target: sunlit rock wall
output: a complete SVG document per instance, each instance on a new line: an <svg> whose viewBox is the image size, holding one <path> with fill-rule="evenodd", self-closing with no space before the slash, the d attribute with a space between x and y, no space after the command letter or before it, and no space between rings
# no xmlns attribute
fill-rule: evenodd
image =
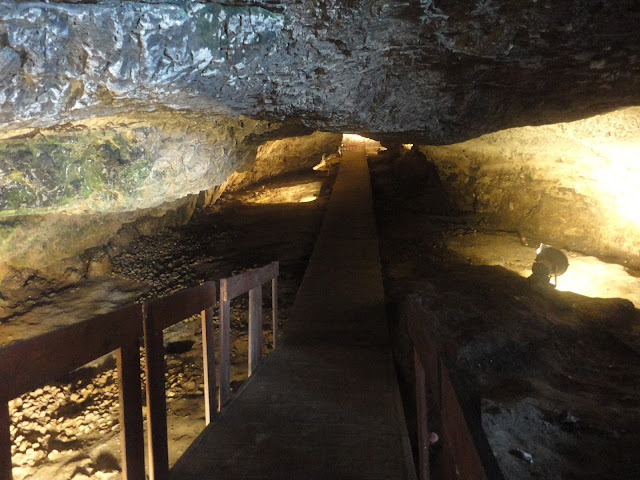
<svg viewBox="0 0 640 480"><path fill-rule="evenodd" d="M443 183L449 190L450 198L461 210L482 213L506 229L516 231L533 243L540 241L559 247L605 257L614 257L623 264L640 267L640 115L640 108L630 108L576 122L504 130L462 143L442 147L424 146L419 147L437 166Z"/></svg>
<svg viewBox="0 0 640 480"><path fill-rule="evenodd" d="M258 148L255 162L250 171L239 172L228 179L229 186L227 188L237 189L266 178L312 168L320 163L323 159L337 153L342 142L342 134L338 134L323 132L315 132L310 135L286 138L267 142Z"/></svg>
<svg viewBox="0 0 640 480"><path fill-rule="evenodd" d="M0 128L7 130L23 126L49 126L84 118L158 107L238 113L272 119L295 118L316 130L404 134L408 140L434 144L452 143L504 128L574 119L622 106L639 105L640 47L640 7L630 0L507 1L411 0L405 2L316 0L303 2L262 0L229 4L174 0L141 2L104 0L78 1L63 2L0 1Z"/></svg>

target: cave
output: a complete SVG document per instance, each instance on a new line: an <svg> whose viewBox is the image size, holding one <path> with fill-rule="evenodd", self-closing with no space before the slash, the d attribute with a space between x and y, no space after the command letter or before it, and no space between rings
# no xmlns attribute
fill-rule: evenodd
<svg viewBox="0 0 640 480"><path fill-rule="evenodd" d="M351 149L366 152L393 360L414 458L418 455L415 370L409 316L421 319L460 380L458 395L472 403L495 465L504 479L640 479L640 472L640 250L640 7L632 0L508 1L501 0L315 1L62 0L0 2L0 348L133 304L149 301L279 261L279 327L285 331L346 155ZM9 401L12 478L123 478L118 432L116 362L110 354ZM171 464L186 451L202 427L204 383L199 319L191 319L169 329L165 335ZM246 331L251 300L233 300L231 390L241 393L247 373ZM554 273L541 254L556 251L569 265ZM275 350L275 329L265 322L264 351ZM435 440L430 456L437 468L441 448ZM543 281L534 273L544 263Z"/></svg>

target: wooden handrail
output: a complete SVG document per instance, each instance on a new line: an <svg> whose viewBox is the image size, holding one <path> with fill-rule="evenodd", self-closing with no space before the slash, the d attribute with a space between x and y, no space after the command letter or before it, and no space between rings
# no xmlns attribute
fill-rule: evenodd
<svg viewBox="0 0 640 480"><path fill-rule="evenodd" d="M413 344L416 382L416 401L418 430L418 471L420 480L428 480L432 478L432 467L430 460L431 427L435 423L432 418L439 417L440 430L438 433L442 459L437 478L452 479L456 478L480 480L504 480L480 422L480 410L471 405L461 385L462 381L450 366L447 358L441 354L433 331L424 317L424 313L420 314L413 302L409 300L405 309L407 317L407 328Z"/></svg>
<svg viewBox="0 0 640 480"><path fill-rule="evenodd" d="M220 341L220 347L219 408L225 405L230 398L230 301L238 296L249 292L249 323L248 376L251 376L262 360L262 284L270 280L272 284L272 318L273 344L275 349L277 342L278 307L277 302L277 278L279 274L279 262L274 262L263 267L220 280L220 323L219 327Z"/></svg>
<svg viewBox="0 0 640 480"><path fill-rule="evenodd" d="M0 349L0 405L0 479L8 480L12 478L10 427L8 401L36 388L112 351L117 350L118 383L120 395L120 416L123 458L123 472L125 479L134 480L145 478L143 428L140 392L140 364L137 339L142 335L142 305L131 305L124 308L30 338L12 343Z"/></svg>
<svg viewBox="0 0 640 480"><path fill-rule="evenodd" d="M272 280L272 295L274 348L277 334L277 278L279 271L278 261L265 266L221 281L221 308L220 315L221 375L224 379L219 391L216 386L215 344L213 322L216 294L215 282L210 282L161 298L139 304L135 304L27 339L15 342L0 348L0 476L0 480L12 480L12 475L9 401L112 351L116 351L120 405L120 420L122 441L123 475L126 480L141 480L145 479L144 444L140 375L139 337L144 337L147 406L148 410L149 470L150 480L165 480L169 475L165 388L164 329L199 312L202 323L206 424L210 422L213 416L229 398L230 346L230 300L248 291L250 295L249 318L250 322L249 342L250 372L254 371L260 361L261 339L262 283Z"/></svg>
<svg viewBox="0 0 640 480"><path fill-rule="evenodd" d="M142 336L141 305L133 304L121 309L80 322L58 328L40 335L11 343L0 349L0 386L0 398L13 399L40 386L45 382L59 377Z"/></svg>
<svg viewBox="0 0 640 480"><path fill-rule="evenodd" d="M206 282L205 284L161 298L147 302L143 316L145 353L145 367L147 382L146 396L148 411L148 424L147 428L148 442L149 474L150 480L163 480L169 477L169 470L165 381L165 358L163 330L197 313L201 314L203 341L203 356L205 391L206 425L210 422L213 413L217 411L215 368L215 352L213 332L213 310L216 304L216 293L215 282Z"/></svg>

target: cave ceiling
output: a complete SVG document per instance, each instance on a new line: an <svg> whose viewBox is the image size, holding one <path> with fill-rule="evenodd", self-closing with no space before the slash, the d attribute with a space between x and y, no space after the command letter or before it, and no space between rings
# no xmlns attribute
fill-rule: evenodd
<svg viewBox="0 0 640 480"><path fill-rule="evenodd" d="M49 127L85 119L167 108L277 121L287 118L315 130L361 132L382 138L387 135L430 144L450 144L509 127L569 121L640 103L639 75L640 71L640 7L636 1L584 0L512 0L304 1L259 1L226 3L175 1L0 2L0 131L5 138L24 128Z"/></svg>

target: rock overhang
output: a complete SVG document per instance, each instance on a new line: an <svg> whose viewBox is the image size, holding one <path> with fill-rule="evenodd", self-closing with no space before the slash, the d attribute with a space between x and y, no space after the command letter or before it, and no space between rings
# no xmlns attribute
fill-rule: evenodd
<svg viewBox="0 0 640 480"><path fill-rule="evenodd" d="M420 0L399 3L371 0L363 2L238 2L230 4L180 1L148 2L116 2L0 3L1 123L3 130L21 126L48 126L86 117L163 106L274 119L293 118L316 130L342 131L349 130L405 136L431 144L449 144L503 128L571 120L639 103L640 33L636 27L640 12L629 1L576 0L559 5L544 1L495 1L472 2Z"/></svg>

